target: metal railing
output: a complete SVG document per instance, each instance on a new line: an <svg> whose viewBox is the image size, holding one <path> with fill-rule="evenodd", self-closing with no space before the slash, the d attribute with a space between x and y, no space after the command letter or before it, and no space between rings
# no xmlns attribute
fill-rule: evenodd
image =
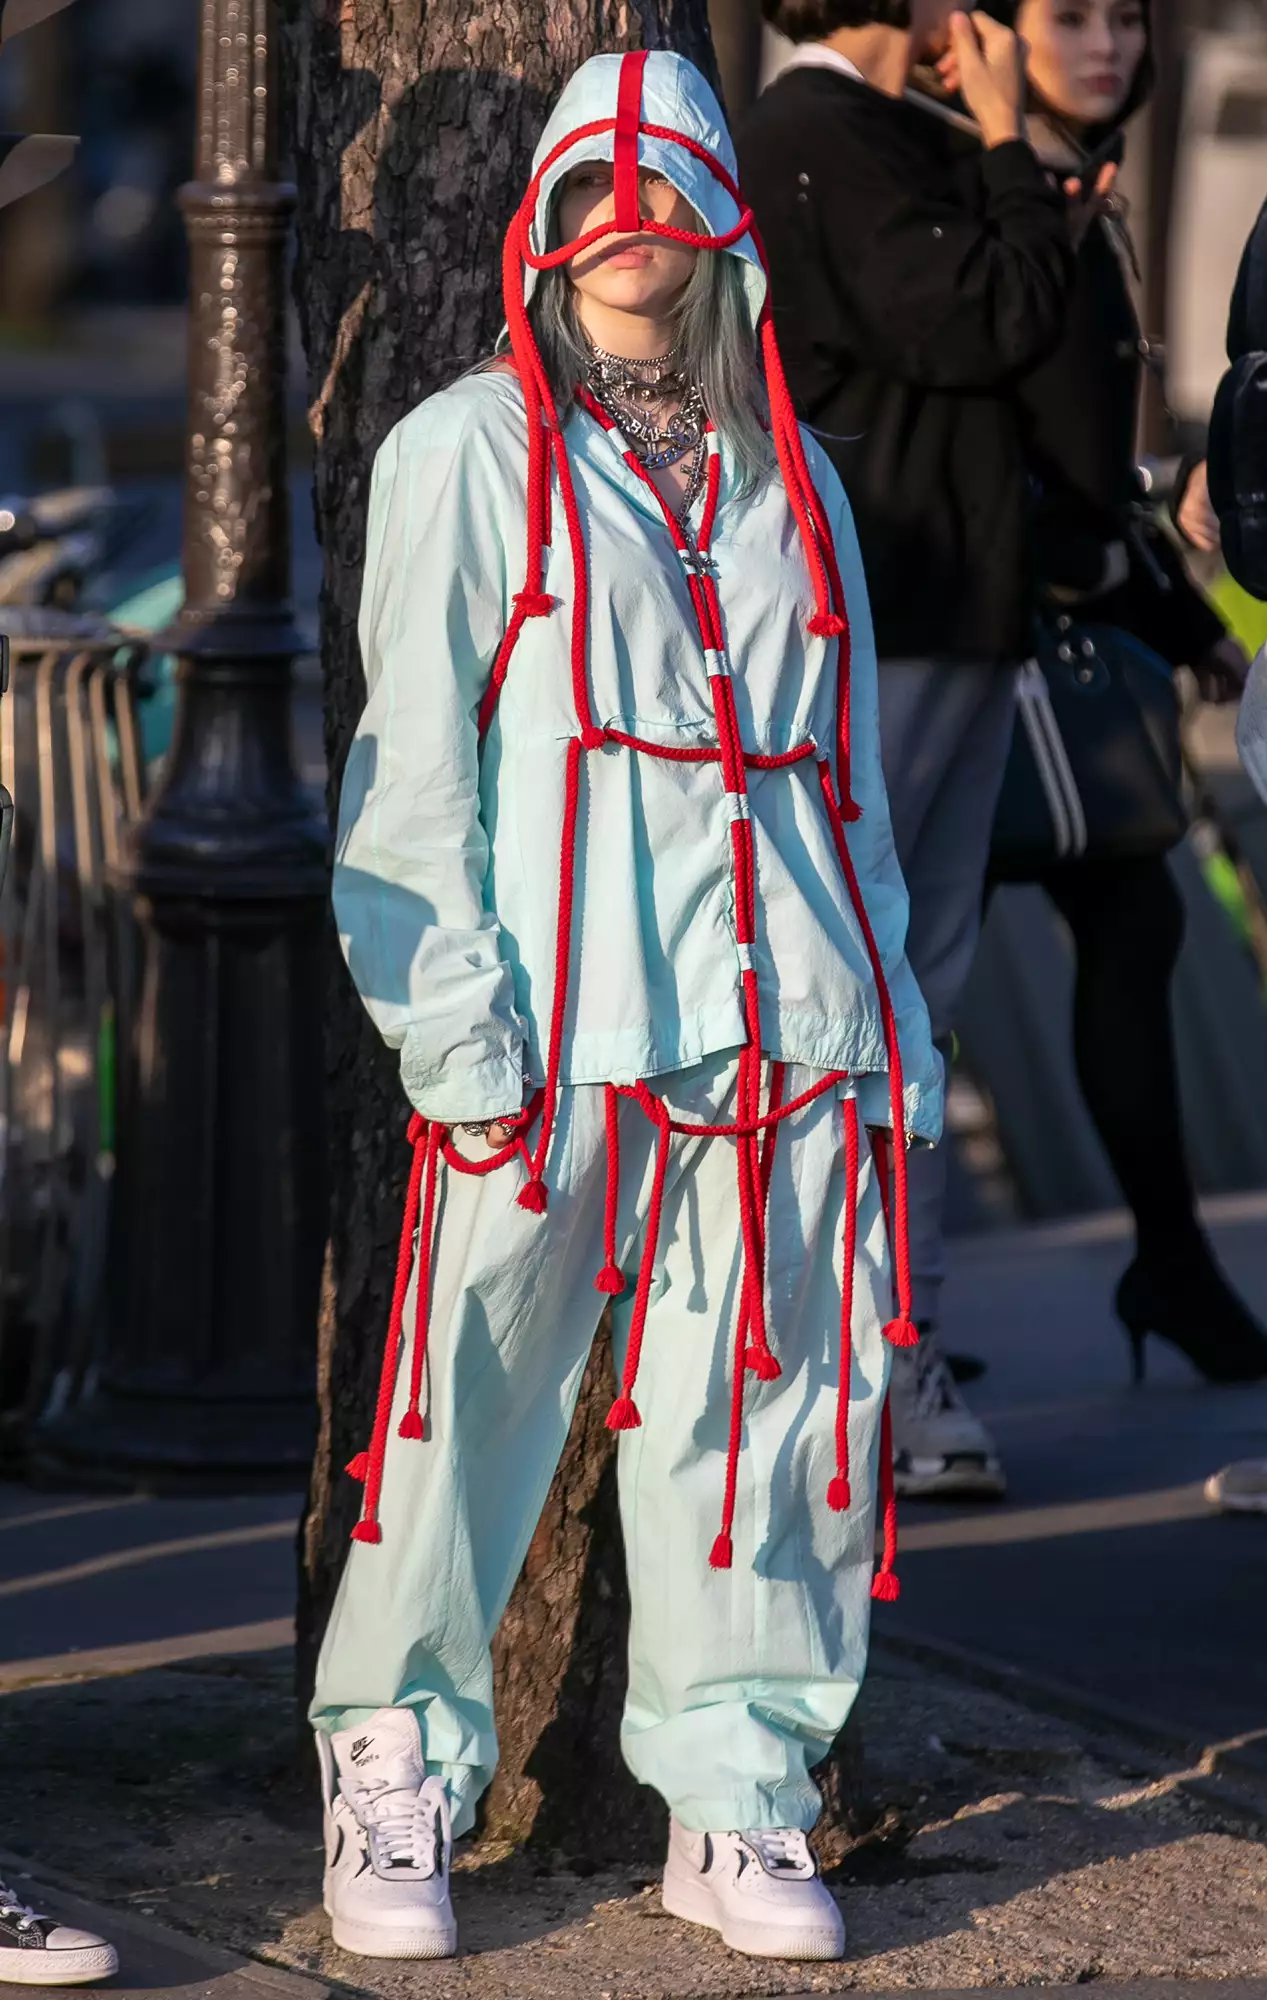
<svg viewBox="0 0 1267 2000"><path fill-rule="evenodd" d="M126 827L139 816L145 787L134 705L146 656L144 646L97 619L6 605L0 615L10 643L10 687L0 710L0 782L15 800L9 863L0 893L0 1452L18 1445L37 1416L49 1414L79 1392L90 1370L103 1317L108 1213L114 1154L116 1046L130 1019L135 960L130 908L111 886Z"/></svg>

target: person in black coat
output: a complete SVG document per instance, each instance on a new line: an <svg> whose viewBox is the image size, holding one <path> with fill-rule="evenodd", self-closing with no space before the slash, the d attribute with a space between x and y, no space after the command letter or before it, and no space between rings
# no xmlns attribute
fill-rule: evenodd
<svg viewBox="0 0 1267 2000"><path fill-rule="evenodd" d="M1218 520L1224 557L1230 572L1253 597L1267 601L1267 207L1264 203L1243 255L1231 304L1227 338L1229 367L1217 390L1208 440L1208 487Z"/></svg>
<svg viewBox="0 0 1267 2000"><path fill-rule="evenodd" d="M796 45L791 60L736 132L741 183L767 246L775 324L797 410L830 454L842 477L857 523L876 631L882 751L896 846L910 895L909 959L925 994L938 1044L947 1051L979 928L990 829L1012 728L1014 667L1028 643L1024 558L1026 479L1014 385L1059 342L1074 263L1065 199L1040 168L1023 132L1023 58L1015 37L992 20L951 11L945 0L762 0L766 18ZM897 1485L907 1495L999 1494L1004 1485L992 1439L960 1398L934 1337L943 1264L944 1147L910 1158L912 1266L921 1346L895 1355L892 1399ZM950 64L976 123L907 88L919 64Z"/></svg>
<svg viewBox="0 0 1267 2000"><path fill-rule="evenodd" d="M1184 1147L1170 1010L1170 983L1183 935L1183 906L1163 853L1127 859L1086 857L1056 865L1039 878L1073 933L1077 961L1073 1047L1082 1092L1135 1218L1138 1252L1118 1286L1116 1303L1142 1369L1143 1339L1151 1331L1178 1345L1208 1378L1245 1381L1267 1374L1267 1341L1221 1272L1198 1221ZM1034 486L1035 599L1132 632L1172 665L1192 667L1206 699L1234 699L1244 679L1245 656L1190 579L1171 542L1145 528L1134 442L1145 350L1130 293L1131 244L1105 175L1100 182L1105 207L1083 237L1063 341L1017 390L1025 451ZM1148 12L1140 0L991 0L1028 43L1032 138L1054 181L1080 174L1087 155L1144 100L1151 74Z"/></svg>

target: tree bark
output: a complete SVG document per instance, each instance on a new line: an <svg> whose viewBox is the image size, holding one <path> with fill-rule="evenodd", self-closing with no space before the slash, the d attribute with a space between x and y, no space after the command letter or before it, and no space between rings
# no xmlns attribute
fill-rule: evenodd
<svg viewBox="0 0 1267 2000"><path fill-rule="evenodd" d="M572 69L595 52L673 46L714 74L704 0L280 0L282 51L298 190L296 294L308 365L317 530L323 551L322 646L331 813L365 692L355 631L370 469L375 451L396 420L489 351L500 325L500 249L505 228L527 182L533 148L552 102ZM503 1767L485 1810L490 1833L640 1848L659 1815L625 1775L615 1747L627 1616L615 1505L612 1441L602 1422L611 1395L603 1343L590 1366L573 1436L496 1644ZM361 1494L341 1469L368 1436L390 1300L403 1192L407 1114L395 1061L370 1026L331 937L326 996L331 1213L319 1322L320 1435L300 1544L298 1692L305 1701ZM597 1798L594 1828L575 1824L577 1800Z"/></svg>

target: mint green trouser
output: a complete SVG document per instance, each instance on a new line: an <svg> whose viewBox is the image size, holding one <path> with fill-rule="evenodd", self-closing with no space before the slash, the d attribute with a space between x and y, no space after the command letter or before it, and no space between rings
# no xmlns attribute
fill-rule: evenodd
<svg viewBox="0 0 1267 2000"><path fill-rule="evenodd" d="M743 1265L733 1140L673 1138L655 1272L636 1394L643 1426L619 1434L619 1493L632 1603L628 1689L621 1740L628 1767L692 1830L814 1825L820 1800L809 1773L842 1727L864 1672L868 1638L880 1405L887 1385L888 1258L877 1178L864 1143L854 1292L850 1432L853 1505L847 1515L830 1511L839 1351L844 1177L841 1103L830 1091L780 1126L768 1203L767 1312L781 1379L748 1379L731 1570L709 1567L725 1486L734 1333ZM593 1285L602 1262L606 1148L603 1089L580 1085L563 1092L549 1171L549 1214L537 1217L516 1205L523 1176L515 1164L482 1178L444 1172L433 1280L425 1443L396 1437L410 1371L402 1356L380 1505L381 1544L353 1543L320 1660L311 1719L327 1731L363 1721L383 1704L417 1708L428 1767L449 1781L458 1832L467 1829L497 1763L489 1641L513 1587L560 1456L604 1300ZM618 1252L630 1283L614 1312L618 1367L622 1363L654 1164L655 1128L635 1104L621 1100ZM655 1083L674 1117L717 1121L734 1116L735 1063L723 1057ZM788 1069L787 1101L813 1080L811 1071Z"/></svg>

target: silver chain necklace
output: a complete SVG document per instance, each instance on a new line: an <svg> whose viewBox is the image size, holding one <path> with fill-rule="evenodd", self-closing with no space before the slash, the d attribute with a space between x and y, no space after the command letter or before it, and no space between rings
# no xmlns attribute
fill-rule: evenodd
<svg viewBox="0 0 1267 2000"><path fill-rule="evenodd" d="M646 473L664 470L692 454L687 486L677 512L688 514L700 490L706 456L705 434L707 419L702 393L676 366L677 349L645 361L633 360L593 347L587 367L587 387L617 425ZM658 406L674 398L678 406L667 416L660 415Z"/></svg>

